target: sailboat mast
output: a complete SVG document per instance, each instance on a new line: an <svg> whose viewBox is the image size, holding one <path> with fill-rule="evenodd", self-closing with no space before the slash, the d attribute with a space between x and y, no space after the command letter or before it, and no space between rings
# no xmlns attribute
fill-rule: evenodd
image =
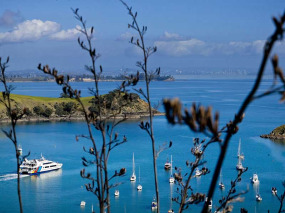
<svg viewBox="0 0 285 213"><path fill-rule="evenodd" d="M135 174L135 165L134 156L134 152L133 154L133 174Z"/></svg>
<svg viewBox="0 0 285 213"><path fill-rule="evenodd" d="M239 139L238 154L237 152L238 157L240 157L240 153L241 143L241 139Z"/></svg>
<svg viewBox="0 0 285 213"><path fill-rule="evenodd" d="M172 154L171 156L171 176L172 174Z"/></svg>
<svg viewBox="0 0 285 213"><path fill-rule="evenodd" d="M139 167L139 184L140 182L140 165Z"/></svg>

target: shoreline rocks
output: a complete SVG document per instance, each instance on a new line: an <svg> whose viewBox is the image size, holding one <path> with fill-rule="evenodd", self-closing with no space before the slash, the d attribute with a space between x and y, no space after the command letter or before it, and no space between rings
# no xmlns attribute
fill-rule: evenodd
<svg viewBox="0 0 285 213"><path fill-rule="evenodd" d="M53 117L49 117L49 118L37 116L27 117L23 117L23 118L18 120L17 122L22 123L27 123L46 122L63 122L68 121L66 122L75 121L73 122L80 121L85 121L85 119L83 115L81 116L71 116ZM127 121L128 120L137 120L145 118L146 118L150 115L146 112L144 113L140 113L126 114ZM157 111L152 113L155 116L163 116L166 114ZM10 122L10 119L6 118L0 120L0 123L4 124ZM124 118L123 116L117 116L116 119L119 119L117 120Z"/></svg>
<svg viewBox="0 0 285 213"><path fill-rule="evenodd" d="M276 140L285 140L285 125L282 125L274 129L271 133L267 134L260 135L261 138L266 138Z"/></svg>

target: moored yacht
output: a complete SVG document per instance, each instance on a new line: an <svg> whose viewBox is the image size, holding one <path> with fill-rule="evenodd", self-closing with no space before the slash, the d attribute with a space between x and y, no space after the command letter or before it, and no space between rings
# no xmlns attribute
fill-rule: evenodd
<svg viewBox="0 0 285 213"><path fill-rule="evenodd" d="M140 166L139 169L139 185L137 186L137 190L140 191L142 190L142 185L140 183Z"/></svg>
<svg viewBox="0 0 285 213"><path fill-rule="evenodd" d="M22 148L20 144L17 146L17 153L20 157L22 154Z"/></svg>
<svg viewBox="0 0 285 213"><path fill-rule="evenodd" d="M271 190L273 195L277 195L277 191L276 187L272 187Z"/></svg>
<svg viewBox="0 0 285 213"><path fill-rule="evenodd" d="M256 201L260 202L261 200L262 202L262 198L259 192L259 185L257 185L256 194Z"/></svg>
<svg viewBox="0 0 285 213"><path fill-rule="evenodd" d="M175 180L172 174L172 154L171 156L171 172L169 180L169 183L174 183Z"/></svg>
<svg viewBox="0 0 285 213"><path fill-rule="evenodd" d="M262 198L260 194L257 194L256 197L256 201L262 201Z"/></svg>
<svg viewBox="0 0 285 213"><path fill-rule="evenodd" d="M154 197L152 202L151 205L152 210L158 209L157 208L157 203L155 197Z"/></svg>
<svg viewBox="0 0 285 213"><path fill-rule="evenodd" d="M167 158L166 164L165 162L164 168L165 170L169 170L171 168L171 164Z"/></svg>
<svg viewBox="0 0 285 213"><path fill-rule="evenodd" d="M136 181L135 168L135 163L134 156L134 152L133 154L133 171L132 175L130 179L130 181Z"/></svg>
<svg viewBox="0 0 285 213"><path fill-rule="evenodd" d="M23 162L20 166L20 173L23 174L36 175L41 173L48 172L60 169L61 168L63 164L47 160L46 160L42 155L40 159L37 159L29 160L25 158Z"/></svg>
<svg viewBox="0 0 285 213"><path fill-rule="evenodd" d="M256 173L252 175L254 176L251 178L251 182L254 183L252 184L259 183L258 175Z"/></svg>
<svg viewBox="0 0 285 213"><path fill-rule="evenodd" d="M238 158L238 162L236 166L236 169L239 170L244 170L244 167L243 166L240 158Z"/></svg>
<svg viewBox="0 0 285 213"><path fill-rule="evenodd" d="M219 188L223 190L224 188L225 190L225 185L223 184L222 175L222 169L220 172L220 177Z"/></svg>
<svg viewBox="0 0 285 213"><path fill-rule="evenodd" d="M209 202L208 200L208 196L207 198L206 196L205 203L208 204L208 209L212 209L212 198Z"/></svg>
<svg viewBox="0 0 285 213"><path fill-rule="evenodd" d="M197 167L195 171L195 176L201 176L202 175L202 171L200 171L198 167Z"/></svg>

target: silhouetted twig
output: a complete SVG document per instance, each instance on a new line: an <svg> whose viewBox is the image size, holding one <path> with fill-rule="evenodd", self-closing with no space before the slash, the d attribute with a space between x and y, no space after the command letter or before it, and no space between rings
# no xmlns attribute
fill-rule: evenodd
<svg viewBox="0 0 285 213"><path fill-rule="evenodd" d="M15 150L16 154L17 164L17 188L20 211L22 213L23 211L21 192L20 183L20 165L21 165L23 158L24 158L29 156L29 154L21 158L18 149L18 143L16 131L16 127L17 121L23 117L26 113L27 109L25 107L23 110L18 108L17 105L13 104L13 99L11 99L11 92L13 91L14 87L10 85L7 84L7 82L5 72L9 62L9 56L4 63L3 61L2 63L2 58L0 56L0 67L1 73L0 80L4 87L4 91L2 91L2 97L0 97L0 103L4 105L7 112L7 114L10 119L10 121L11 129L7 130L2 129L3 133L5 134L7 138L11 140L14 145Z"/></svg>

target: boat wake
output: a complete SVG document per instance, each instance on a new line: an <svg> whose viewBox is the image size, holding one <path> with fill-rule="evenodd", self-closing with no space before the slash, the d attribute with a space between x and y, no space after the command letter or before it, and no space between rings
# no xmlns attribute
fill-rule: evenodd
<svg viewBox="0 0 285 213"><path fill-rule="evenodd" d="M17 179L17 174L16 173L14 174L10 174L0 175L0 182L5 181L16 179ZM20 178L27 177L30 175L20 175Z"/></svg>

